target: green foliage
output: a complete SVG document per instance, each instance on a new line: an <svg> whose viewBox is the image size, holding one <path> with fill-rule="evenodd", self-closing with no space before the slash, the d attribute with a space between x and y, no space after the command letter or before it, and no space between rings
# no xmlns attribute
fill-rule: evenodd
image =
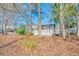
<svg viewBox="0 0 79 59"><path fill-rule="evenodd" d="M76 5L74 4L64 4L64 16L68 17L73 16L75 15L76 7Z"/></svg>
<svg viewBox="0 0 79 59"><path fill-rule="evenodd" d="M76 16L79 16L79 4L76 4Z"/></svg>
<svg viewBox="0 0 79 59"><path fill-rule="evenodd" d="M58 8L59 7L57 3L53 3L55 4L51 4L51 10L52 14L51 12L52 16L51 15L52 19L57 20L59 19Z"/></svg>
<svg viewBox="0 0 79 59"><path fill-rule="evenodd" d="M59 15L59 11L58 13L59 9L58 3L53 3L55 4L51 4L51 17L50 22L53 21L54 23L55 26L59 21L59 17L60 19Z"/></svg>
<svg viewBox="0 0 79 59"><path fill-rule="evenodd" d="M70 27L73 27L75 25L74 19L71 19L73 16L76 16L76 4L68 4L66 3L66 4L64 4L64 8L63 11L64 11L64 18L65 18L65 21L67 21L65 22L67 25L69 25ZM67 22L67 23L66 22Z"/></svg>
<svg viewBox="0 0 79 59"><path fill-rule="evenodd" d="M63 12L62 10L64 18L66 22L65 21L66 25L73 26L75 25L73 24L75 24L73 20L70 19L71 17L76 16L77 12L76 14L76 6L77 8L76 4L71 4L73 3L70 4L66 3L61 5L63 5ZM51 18L53 18L50 20L54 20L54 21L56 24L58 20L59 22L60 17L59 14L60 16L60 11L59 7L60 9L59 4L55 3L53 4L51 4L51 16L52 14Z"/></svg>
<svg viewBox="0 0 79 59"><path fill-rule="evenodd" d="M19 26L16 31L16 34L23 35L27 34L27 30L25 26Z"/></svg>
<svg viewBox="0 0 79 59"><path fill-rule="evenodd" d="M34 47L34 43L33 40L26 40L28 41L23 41L24 48L25 47L26 47L30 49L32 49Z"/></svg>

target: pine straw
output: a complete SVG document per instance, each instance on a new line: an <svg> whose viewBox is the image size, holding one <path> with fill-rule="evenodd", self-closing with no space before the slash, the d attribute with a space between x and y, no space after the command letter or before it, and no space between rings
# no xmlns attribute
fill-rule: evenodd
<svg viewBox="0 0 79 59"><path fill-rule="evenodd" d="M0 55L10 55L17 56L15 55L20 56L21 55L22 56L27 55L31 55L29 56L34 55L32 56L37 55L41 56L39 55L44 56L48 55L46 56L53 55L57 55L55 56L64 55L75 55L73 56L78 55L79 57L79 41L73 39L65 40L61 37L57 36L52 37L44 36L40 38L41 37L35 36L31 35L33 36L27 36L29 37L25 36L24 37L21 41L22 42L20 42L16 44L11 46L11 44L7 49L5 48L1 49L0 51L2 51ZM34 41L33 45L34 43L34 47L33 48L29 50L28 48L24 47L22 43L25 41L27 41L28 40L33 40ZM15 39L19 40L17 39L22 38L18 36L14 36L17 37ZM12 39L8 36L8 38L7 36L8 40ZM7 39L5 37L2 39Z"/></svg>

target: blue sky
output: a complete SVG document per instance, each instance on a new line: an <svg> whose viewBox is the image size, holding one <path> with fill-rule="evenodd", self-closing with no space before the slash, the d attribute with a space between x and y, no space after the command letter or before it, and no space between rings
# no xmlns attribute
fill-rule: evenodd
<svg viewBox="0 0 79 59"><path fill-rule="evenodd" d="M43 24L49 24L53 22L49 22L50 18L50 13L51 15L50 8L50 4L46 3L42 3L40 4L41 8L41 13L42 11L41 16L42 17L41 22ZM22 24L26 24L26 20L25 17L19 18L18 16L17 21L18 26L19 25ZM38 24L38 17L37 16L39 15L35 14L32 14L32 21L34 24ZM27 7L23 4L23 6L21 7L25 8ZM30 19L30 16L29 16L28 19ZM31 15L29 13L28 11L28 13L29 15Z"/></svg>

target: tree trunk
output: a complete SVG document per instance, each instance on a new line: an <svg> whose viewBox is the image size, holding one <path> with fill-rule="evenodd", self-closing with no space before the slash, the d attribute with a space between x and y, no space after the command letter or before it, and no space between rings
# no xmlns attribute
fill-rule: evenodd
<svg viewBox="0 0 79 59"><path fill-rule="evenodd" d="M70 21L68 16L68 37L71 38L70 33Z"/></svg>
<svg viewBox="0 0 79 59"><path fill-rule="evenodd" d="M55 23L53 26L53 36L55 36Z"/></svg>
<svg viewBox="0 0 79 59"><path fill-rule="evenodd" d="M2 19L1 26L1 34L3 34L3 29L4 31L3 26L3 21Z"/></svg>
<svg viewBox="0 0 79 59"><path fill-rule="evenodd" d="M40 13L40 3L38 3L38 34L41 38L41 24Z"/></svg>
<svg viewBox="0 0 79 59"><path fill-rule="evenodd" d="M14 16L14 31L16 34L16 16Z"/></svg>
<svg viewBox="0 0 79 59"><path fill-rule="evenodd" d="M79 38L79 16L77 16L77 35Z"/></svg>
<svg viewBox="0 0 79 59"><path fill-rule="evenodd" d="M65 27L64 20L63 11L63 7L62 3L58 4L61 6L59 6L60 12L60 23L61 27L62 35L65 40L66 36Z"/></svg>
<svg viewBox="0 0 79 59"><path fill-rule="evenodd" d="M3 34L6 35L6 28L5 21L5 17L3 20Z"/></svg>
<svg viewBox="0 0 79 59"><path fill-rule="evenodd" d="M27 35L29 33L28 24L28 20L26 16L26 23Z"/></svg>
<svg viewBox="0 0 79 59"><path fill-rule="evenodd" d="M7 27L6 29L8 21L7 16L4 16L3 25L4 31L4 35L7 35Z"/></svg>
<svg viewBox="0 0 79 59"><path fill-rule="evenodd" d="M29 6L30 10L30 33L32 33L32 4L30 2Z"/></svg>
<svg viewBox="0 0 79 59"><path fill-rule="evenodd" d="M15 14L14 16L14 32L15 34L17 29L17 25L16 18L17 18Z"/></svg>
<svg viewBox="0 0 79 59"><path fill-rule="evenodd" d="M79 14L77 14L77 35L79 38ZM79 13L79 4L76 4L77 8L77 12Z"/></svg>
<svg viewBox="0 0 79 59"><path fill-rule="evenodd" d="M59 36L62 36L61 24L60 25L60 29L59 32L60 30Z"/></svg>

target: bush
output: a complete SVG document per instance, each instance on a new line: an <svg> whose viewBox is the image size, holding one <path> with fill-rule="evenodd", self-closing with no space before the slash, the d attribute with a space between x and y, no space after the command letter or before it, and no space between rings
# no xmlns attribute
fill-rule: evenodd
<svg viewBox="0 0 79 59"><path fill-rule="evenodd" d="M25 26L21 26L17 28L16 33L16 34L23 35L27 34L27 30Z"/></svg>

